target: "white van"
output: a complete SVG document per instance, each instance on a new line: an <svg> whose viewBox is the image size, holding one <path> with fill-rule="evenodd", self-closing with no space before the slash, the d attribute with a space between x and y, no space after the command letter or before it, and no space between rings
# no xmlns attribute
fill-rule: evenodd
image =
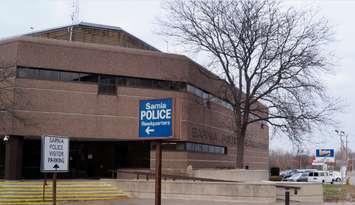
<svg viewBox="0 0 355 205"><path fill-rule="evenodd" d="M310 182L329 183L332 183L332 177L330 176L328 171L313 171L308 173L307 181Z"/></svg>

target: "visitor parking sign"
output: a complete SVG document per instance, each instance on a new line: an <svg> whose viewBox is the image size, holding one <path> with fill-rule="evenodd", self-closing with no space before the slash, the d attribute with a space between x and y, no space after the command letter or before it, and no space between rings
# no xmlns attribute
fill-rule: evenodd
<svg viewBox="0 0 355 205"><path fill-rule="evenodd" d="M139 138L166 138L172 136L172 117L173 113L172 106L172 101L171 97L166 99L142 100L140 101L139 126Z"/></svg>
<svg viewBox="0 0 355 205"><path fill-rule="evenodd" d="M65 172L69 171L68 163L69 155L69 139L64 137L49 135L45 135L47 136L42 136L42 144L41 151L42 153L41 158L42 156L41 163L41 171L44 172Z"/></svg>

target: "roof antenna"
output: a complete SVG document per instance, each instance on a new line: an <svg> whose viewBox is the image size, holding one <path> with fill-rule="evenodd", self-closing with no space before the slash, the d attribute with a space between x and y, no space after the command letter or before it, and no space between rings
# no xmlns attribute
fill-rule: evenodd
<svg viewBox="0 0 355 205"><path fill-rule="evenodd" d="M74 25L79 23L79 18L80 20L79 13L80 6L79 4L79 0L73 0L72 5L71 22L71 24L69 34L69 41L72 41L73 33L73 27Z"/></svg>

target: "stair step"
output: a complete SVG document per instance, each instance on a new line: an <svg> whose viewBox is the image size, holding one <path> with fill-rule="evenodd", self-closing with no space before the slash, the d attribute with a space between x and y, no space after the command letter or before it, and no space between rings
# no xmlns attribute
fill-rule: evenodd
<svg viewBox="0 0 355 205"><path fill-rule="evenodd" d="M115 193L95 193L97 194L83 193L80 194L76 193L72 194L66 193L68 194L57 193L57 196L66 197L75 197L73 198L80 196L78 197L83 197L100 196L120 196L125 194ZM37 194L39 195L2 195L1 194L0 199L11 198L40 198L44 195L41 194ZM47 194L44 196L52 196L52 194Z"/></svg>
<svg viewBox="0 0 355 205"><path fill-rule="evenodd" d="M0 205L50 205L53 203L51 202L44 202L40 201L42 202L36 201L38 202L0 202Z"/></svg>
<svg viewBox="0 0 355 205"><path fill-rule="evenodd" d="M108 200L128 198L126 197L128 196L115 186L105 182L95 181L60 181L57 185L57 201L83 201L104 200ZM16 205L16 204L21 205L44 204L49 204L52 199L52 183L48 182L45 188L45 202L42 201L43 193L43 181L0 181L0 205L6 204L11 205L11 204Z"/></svg>
<svg viewBox="0 0 355 205"><path fill-rule="evenodd" d="M75 192L64 190L62 191L57 191L57 194L72 194L70 195L76 194L80 194L84 193L91 194L110 193L124 193L121 191L113 190L107 191L97 190L93 190L78 192L80 191ZM7 191L1 191L0 193L0 197L4 195L42 195L43 193L43 192L23 190L19 191L11 191L5 190ZM52 190L48 191L47 189L45 192L45 195L52 194Z"/></svg>

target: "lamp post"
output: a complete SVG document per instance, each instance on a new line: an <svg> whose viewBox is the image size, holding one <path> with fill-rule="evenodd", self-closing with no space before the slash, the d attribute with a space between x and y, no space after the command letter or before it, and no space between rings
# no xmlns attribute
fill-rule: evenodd
<svg viewBox="0 0 355 205"><path fill-rule="evenodd" d="M344 150L345 154L345 156L342 156L342 160L346 161L345 162L345 166L346 170L345 175L347 185L349 181L349 165L348 167L349 159L348 142L348 134L341 130L335 130L335 131L340 138L340 144L341 150ZM344 136L345 138L345 144L344 141Z"/></svg>

